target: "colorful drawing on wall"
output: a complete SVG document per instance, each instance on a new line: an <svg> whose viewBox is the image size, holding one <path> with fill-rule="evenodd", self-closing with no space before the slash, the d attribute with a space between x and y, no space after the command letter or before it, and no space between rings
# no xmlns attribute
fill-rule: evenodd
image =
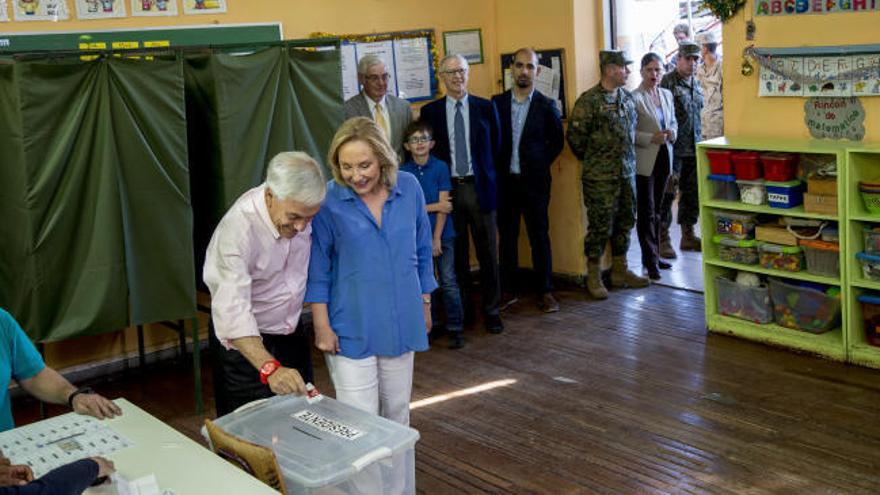
<svg viewBox="0 0 880 495"><path fill-rule="evenodd" d="M851 92L851 80L840 79L839 75L850 71L851 57L845 56L833 56L829 57L804 57L804 74L813 81L806 83L804 96L823 96L827 97L842 96L849 96Z"/></svg>
<svg viewBox="0 0 880 495"><path fill-rule="evenodd" d="M4 22L9 21L9 19L7 9L7 4L6 0L0 0L0 22Z"/></svg>
<svg viewBox="0 0 880 495"><path fill-rule="evenodd" d="M177 0L131 0L131 11L133 16L174 16L178 15L178 9Z"/></svg>
<svg viewBox="0 0 880 495"><path fill-rule="evenodd" d="M759 89L759 96L780 96L785 93L785 89L787 85L783 76L771 70L763 70L760 72ZM784 69L784 59L778 58L770 61L771 65L778 70Z"/></svg>
<svg viewBox="0 0 880 495"><path fill-rule="evenodd" d="M853 80L852 96L880 96L880 54L871 54L869 55L855 55L852 59L852 66L855 73Z"/></svg>
<svg viewBox="0 0 880 495"><path fill-rule="evenodd" d="M77 17L80 19L97 19L125 17L126 13L124 0L76 0L76 5Z"/></svg>
<svg viewBox="0 0 880 495"><path fill-rule="evenodd" d="M185 14L205 14L226 13L226 0L183 0L184 5L183 9Z"/></svg>
<svg viewBox="0 0 880 495"><path fill-rule="evenodd" d="M54 21L67 20L69 16L65 0L14 0L13 6L14 18L17 21Z"/></svg>

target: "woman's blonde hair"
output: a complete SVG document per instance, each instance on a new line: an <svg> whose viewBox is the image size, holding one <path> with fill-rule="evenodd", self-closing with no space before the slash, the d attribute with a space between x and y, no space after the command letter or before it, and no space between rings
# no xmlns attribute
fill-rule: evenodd
<svg viewBox="0 0 880 495"><path fill-rule="evenodd" d="M384 133L373 120L365 117L355 117L344 122L337 131L332 141L328 156L328 161L335 182L343 186L347 186L342 177L339 159L339 151L342 146L352 141L362 141L370 147L378 160L380 168L380 182L389 190L396 186L398 170L398 156L389 143Z"/></svg>

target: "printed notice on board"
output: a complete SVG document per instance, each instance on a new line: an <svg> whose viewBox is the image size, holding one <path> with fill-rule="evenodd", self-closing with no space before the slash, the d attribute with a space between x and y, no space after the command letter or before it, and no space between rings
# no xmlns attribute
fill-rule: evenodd
<svg viewBox="0 0 880 495"><path fill-rule="evenodd" d="M56 21L67 20L69 17L66 1L62 0L15 0L13 4L14 19L17 21Z"/></svg>
<svg viewBox="0 0 880 495"><path fill-rule="evenodd" d="M133 16L174 16L178 15L178 8L176 0L131 0L131 11Z"/></svg>
<svg viewBox="0 0 880 495"><path fill-rule="evenodd" d="M428 98L432 96L431 88L430 67L431 60L427 39L421 38L407 38L394 40L394 51L396 66L396 74L398 89L398 97L403 98Z"/></svg>
<svg viewBox="0 0 880 495"><path fill-rule="evenodd" d="M5 22L9 21L9 19L7 11L7 4L6 0L0 0L0 22Z"/></svg>

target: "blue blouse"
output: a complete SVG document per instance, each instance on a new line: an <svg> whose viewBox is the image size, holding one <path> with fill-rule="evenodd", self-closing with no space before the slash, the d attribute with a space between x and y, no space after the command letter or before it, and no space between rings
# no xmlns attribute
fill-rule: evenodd
<svg viewBox="0 0 880 495"><path fill-rule="evenodd" d="M417 180L412 174L400 171L396 187L391 190L382 211L381 228L361 198L348 187L330 181L323 206L312 222L312 246L305 302L327 304L331 327L338 336L341 355L355 359L376 356L395 357L410 351L427 350L428 344L421 294L429 294L438 287L433 274L432 249L432 234L422 190Z"/></svg>

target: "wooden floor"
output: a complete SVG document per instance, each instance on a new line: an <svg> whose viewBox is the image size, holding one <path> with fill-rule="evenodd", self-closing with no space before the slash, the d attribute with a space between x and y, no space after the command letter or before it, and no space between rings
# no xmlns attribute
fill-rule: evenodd
<svg viewBox="0 0 880 495"><path fill-rule="evenodd" d="M417 483L420 494L494 493L603 494L656 493L771 494L880 494L880 373L704 332L702 297L698 294L656 286L642 291L615 291L606 302L592 302L580 291L559 292L563 311L543 316L529 299L507 311L505 333L492 336L477 328L466 331L467 345L462 351L448 351L442 339L431 351L417 355L413 397L412 426L422 434L417 446ZM193 414L190 371L185 365L157 365L145 373L132 372L95 386L106 395L126 397L195 439L202 419ZM14 412L20 424L37 418L33 402L17 401ZM316 362L319 389L331 391L323 362Z"/></svg>

